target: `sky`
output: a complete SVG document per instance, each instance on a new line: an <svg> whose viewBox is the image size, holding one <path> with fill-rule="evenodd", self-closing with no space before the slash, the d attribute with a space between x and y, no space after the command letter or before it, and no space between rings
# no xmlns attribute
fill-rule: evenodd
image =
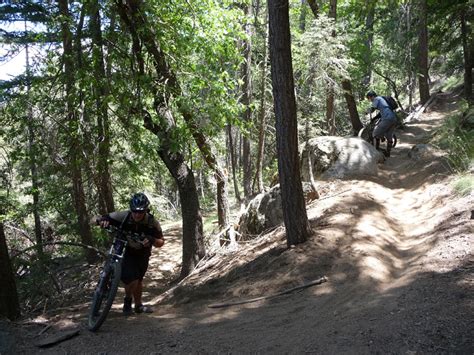
<svg viewBox="0 0 474 355"><path fill-rule="evenodd" d="M14 56L9 57L4 60L0 60L0 80L9 80L18 75L25 73L26 53L24 46L20 51L16 52ZM7 31L20 31L25 29L25 23L21 21L22 22L15 22L11 23L7 22L0 22L0 29ZM35 58L41 53L41 48L37 45L30 45L29 48L30 64L34 62ZM8 53L11 48L10 44L4 44L0 42L0 58L2 58ZM27 22L27 29L29 30L37 28L39 29L38 25L34 25Z"/></svg>

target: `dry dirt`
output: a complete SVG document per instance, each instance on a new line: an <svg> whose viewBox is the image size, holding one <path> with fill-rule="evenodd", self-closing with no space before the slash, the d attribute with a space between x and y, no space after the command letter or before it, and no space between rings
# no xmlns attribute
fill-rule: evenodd
<svg viewBox="0 0 474 355"><path fill-rule="evenodd" d="M168 225L166 246L154 255L147 278L146 301L155 306L155 313L124 318L120 312L121 293L111 313L99 332L91 333L84 328L87 303L77 305L74 311L63 310L46 314L36 319L54 325L41 336L36 336L43 327L21 323L9 324L16 335L16 345L10 344L10 351L17 353L57 353L62 354L85 353L103 354L128 353L304 353L399 353L403 354L444 353L474 354L473 337L473 260L472 256L474 195L458 198L450 187L452 177L441 154L436 152L419 160L410 159L407 154L415 143L425 143L431 131L451 112L456 109L456 97L445 95L419 120L398 133L400 143L375 177L322 182L320 186L321 198L308 206L308 213L314 232L311 241L286 250L284 231L282 227L255 240L243 243L237 251L216 251L200 264L199 271L163 296L177 270L181 252L179 229ZM325 275L329 282L268 300L237 306L214 309L208 308L209 304L232 301L275 293L316 279ZM47 349L39 349L34 345L40 338L69 327L81 327L81 332L78 336Z"/></svg>

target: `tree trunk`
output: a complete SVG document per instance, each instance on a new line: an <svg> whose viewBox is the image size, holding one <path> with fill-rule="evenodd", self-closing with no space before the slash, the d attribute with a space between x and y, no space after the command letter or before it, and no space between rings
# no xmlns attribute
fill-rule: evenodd
<svg viewBox="0 0 474 355"><path fill-rule="evenodd" d="M144 113L144 125L149 131L162 138L157 152L176 182L178 187L183 223L182 226L183 239L182 254L182 263L180 277L181 279L190 274L197 264L206 254L204 243L202 218L197 190L193 172L186 164L182 153L173 153L171 148L173 143L166 137L170 137L169 132L174 128L175 124L170 111L168 107L164 107L160 105L156 108L159 116L163 119L165 127L156 125L149 114Z"/></svg>
<svg viewBox="0 0 474 355"><path fill-rule="evenodd" d="M371 86L372 82L372 53L373 35L373 31L375 12L376 2L371 0L367 1L367 12L365 26L366 35L365 46L366 47L365 52L365 61L367 66L366 73L363 79L363 85L367 88Z"/></svg>
<svg viewBox="0 0 474 355"><path fill-rule="evenodd" d="M313 14L315 18L317 18L319 14L319 6L316 1L317 0L307 0L308 3Z"/></svg>
<svg viewBox="0 0 474 355"><path fill-rule="evenodd" d="M29 55L29 46L27 41L25 48L25 55L27 87L28 122L28 152L32 186L31 186L33 201L32 210L33 208L34 226L36 243L38 256L40 260L43 259L43 247L42 243L43 241L40 213L39 200L39 188L37 166L37 153L35 145L35 139L36 141L35 133L33 109L30 100L30 90L31 86L30 82L31 78ZM27 23L25 19L25 34L27 31Z"/></svg>
<svg viewBox="0 0 474 355"><path fill-rule="evenodd" d="M418 68L419 72L418 76L420 99L421 104L426 103L430 97L429 85L428 80L428 40L427 17L427 0L420 0L419 17L420 15L419 26L419 33L418 43L419 47L418 62Z"/></svg>
<svg viewBox="0 0 474 355"><path fill-rule="evenodd" d="M94 93L95 97L97 114L98 140L99 144L98 148L97 165L98 185L97 183L99 212L105 214L115 210L109 164L110 154L110 135L107 98L109 94L109 90L106 81L106 73L104 61L102 32L101 25L100 9L98 0L92 0L90 3L90 29L92 36L92 46L93 68L96 81L96 85L94 85Z"/></svg>
<svg viewBox="0 0 474 355"><path fill-rule="evenodd" d="M122 19L130 33L134 43L142 43L146 48L153 62L157 76L157 80L153 82L154 105L160 124L155 124L148 113L144 111L144 126L161 139L158 153L177 183L183 219L183 259L181 273L181 278L185 277L193 270L197 263L206 254L203 239L203 228L197 190L193 172L185 163L183 154L172 150L173 145L170 138L176 126L170 104L172 97L178 97L182 95L181 89L175 75L169 66L148 20L147 15L143 8L143 1L129 0L127 1L116 1L117 8ZM178 109L185 120L205 159L215 159L204 137L194 122L192 115L182 102L178 102ZM134 46L134 53L141 62L142 55L139 47Z"/></svg>
<svg viewBox="0 0 474 355"><path fill-rule="evenodd" d="M353 130L353 134L357 137L359 131L364 127L360 120L355 99L352 90L352 86L350 80L346 79L342 79L342 87L344 91L344 96L348 107L351 123Z"/></svg>
<svg viewBox="0 0 474 355"><path fill-rule="evenodd" d="M241 198L239 189L239 185L237 177L237 169L236 154L233 140L232 131L232 127L230 123L227 126L228 137L229 143L229 147L231 162L231 168L233 177L233 181L235 197L238 202L241 202Z"/></svg>
<svg viewBox="0 0 474 355"><path fill-rule="evenodd" d="M300 10L299 23L299 28L301 32L304 32L306 27L306 21L307 7L306 5L307 1L305 0L301 0Z"/></svg>
<svg viewBox="0 0 474 355"><path fill-rule="evenodd" d="M17 319L20 315L20 308L14 276L7 248L5 232L3 223L0 222L0 298L0 318L4 316L11 320Z"/></svg>
<svg viewBox="0 0 474 355"><path fill-rule="evenodd" d="M266 115L265 107L267 74L268 48L268 24L265 24L265 30L263 56L261 72L260 91L261 95L260 100L258 113L259 127L259 136L257 157L256 166L256 187L255 192L260 193L264 191L263 176L263 160L265 144ZM302 7L304 4L302 2Z"/></svg>
<svg viewBox="0 0 474 355"><path fill-rule="evenodd" d="M310 228L307 216L300 175L298 150L297 115L292 64L288 0L268 0L268 6L270 33L270 53L276 126L278 161L278 167L282 198L282 206L288 246L294 245L306 241L310 235Z"/></svg>
<svg viewBox="0 0 474 355"><path fill-rule="evenodd" d="M244 60L243 60L241 69L242 73L242 95L241 102L245 108L242 119L248 124L250 124L252 115L250 106L252 93L251 70L252 57L251 56L251 50L252 26L249 20L252 16L252 4L243 4L245 19L245 24L244 29L246 36L242 43ZM243 178L244 198L247 199L252 195L251 183L252 185L252 171L251 148L250 138L244 134L243 139L242 164L243 162Z"/></svg>
<svg viewBox="0 0 474 355"><path fill-rule="evenodd" d="M336 135L335 108L335 90L333 82L328 82L328 90L326 100L326 120L328 128L329 135ZM337 8L337 0L330 0L329 17L334 19L336 22ZM336 36L336 32L334 27L331 35L334 37Z"/></svg>
<svg viewBox="0 0 474 355"><path fill-rule="evenodd" d="M92 236L85 200L81 168L80 147L80 129L74 105L74 67L73 56L72 35L69 26L71 18L68 7L68 0L59 0L58 3L61 16L61 27L63 47L63 57L66 103L66 110L68 134L70 138L69 157L68 166L71 176L73 187L72 193L76 212L78 220L79 233L83 244L92 245ZM85 250L87 261L91 263L96 260L96 254L92 251L88 249Z"/></svg>
<svg viewBox="0 0 474 355"><path fill-rule="evenodd" d="M465 13L463 10L460 17L461 25L461 31L463 51L464 61L464 95L467 101L473 103L472 82L472 61L470 57L473 54L469 47L469 35L466 22Z"/></svg>

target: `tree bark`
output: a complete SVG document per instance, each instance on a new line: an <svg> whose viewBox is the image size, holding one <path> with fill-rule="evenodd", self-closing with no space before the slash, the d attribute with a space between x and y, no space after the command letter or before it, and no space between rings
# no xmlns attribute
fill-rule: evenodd
<svg viewBox="0 0 474 355"><path fill-rule="evenodd" d="M92 37L92 53L94 74L96 81L96 85L94 85L94 92L96 104L97 116L97 132L99 145L96 169L97 169L98 181L97 187L98 191L98 196L99 213L104 214L115 211L109 163L110 157L110 133L107 100L108 102L109 89L106 83L106 73L104 61L102 32L101 25L100 9L98 0L91 0L89 9L90 17L90 30Z"/></svg>
<svg viewBox="0 0 474 355"><path fill-rule="evenodd" d="M470 58L473 54L469 47L469 33L466 22L465 13L464 11L460 14L461 28L461 33L463 50L464 64L464 95L467 101L471 103L473 102L472 81L472 59Z"/></svg>
<svg viewBox="0 0 474 355"><path fill-rule="evenodd" d="M71 176L73 188L72 192L77 218L80 237L83 244L92 245L92 236L85 200L81 168L80 147L80 129L76 111L74 105L74 68L72 38L72 34L69 27L71 16L69 12L67 0L59 0L58 3L61 16L61 28L63 48L63 58L66 104L66 118L70 145L69 149L68 166ZM96 260L96 256L94 252L90 250L85 251L87 261L91 263Z"/></svg>
<svg viewBox="0 0 474 355"><path fill-rule="evenodd" d="M316 19L319 15L319 6L316 1L317 0L307 0L307 1L314 16Z"/></svg>
<svg viewBox="0 0 474 355"><path fill-rule="evenodd" d="M231 168L233 177L233 181L235 197L238 202L241 202L241 198L239 189L239 185L237 177L237 166L236 155L233 138L232 133L232 127L230 123L227 126L227 130L229 143L229 147L231 162Z"/></svg>
<svg viewBox="0 0 474 355"><path fill-rule="evenodd" d="M20 315L20 308L16 285L6 242L6 238L3 223L0 222L0 298L0 316L4 316L11 320L17 319Z"/></svg>
<svg viewBox="0 0 474 355"><path fill-rule="evenodd" d="M306 5L307 1L305 0L301 0L300 9L299 24L299 28L301 32L304 32L306 27L306 21L307 7Z"/></svg>
<svg viewBox="0 0 474 355"><path fill-rule="evenodd" d="M367 1L367 12L365 26L366 35L365 46L366 47L365 52L365 61L367 66L366 73L363 79L363 83L366 88L371 86L372 82L372 55L373 33L373 29L375 13L376 2L372 0Z"/></svg>
<svg viewBox="0 0 474 355"><path fill-rule="evenodd" d="M420 99L421 104L424 104L430 97L430 93L428 79L428 40L427 17L427 0L420 0L419 15L418 43L419 47L418 60L418 69L419 71L418 76Z"/></svg>
<svg viewBox="0 0 474 355"><path fill-rule="evenodd" d="M292 63L288 0L269 0L268 3L271 70L273 87L274 107L276 119L276 126L278 161L278 167L282 198L282 206L288 246L294 245L306 241L310 235L310 227L308 221L302 187L300 174L298 150L297 116Z"/></svg>
<svg viewBox="0 0 474 355"><path fill-rule="evenodd" d="M242 73L242 94L241 101L245 108L242 118L245 123L250 124L252 118L251 105L252 90L251 71L252 58L251 54L252 46L251 40L252 36L252 26L249 20L252 16L252 4L245 3L243 6L245 17L245 24L244 29L246 36L242 43L244 60L243 60L241 69ZM247 199L252 195L252 171L251 148L250 138L246 134L243 137L242 157L243 171L243 180L244 198Z"/></svg>
<svg viewBox="0 0 474 355"><path fill-rule="evenodd" d="M30 169L31 179L31 188L33 200L32 209L33 207L34 226L38 257L42 260L44 255L42 242L43 242L40 212L39 201L40 197L39 188L39 182L37 167L37 151L35 147L35 139L36 141L35 133L33 109L30 100L31 77L29 57L29 46L27 41L25 48L25 56L27 88L28 123L28 152ZM25 34L27 31L27 23L25 19Z"/></svg>
<svg viewBox="0 0 474 355"><path fill-rule="evenodd" d="M335 108L335 89L333 81L328 83L326 102L326 120L328 128L329 135L336 135ZM334 19L336 22L337 10L337 0L330 0L329 17ZM335 27L331 33L332 37L336 37L336 32Z"/></svg>
<svg viewBox="0 0 474 355"><path fill-rule="evenodd" d="M353 94L352 89L351 81L347 79L342 79L342 87L344 91L344 96L348 107L350 120L353 129L353 133L356 137L359 131L363 128L363 124L361 123L357 108L356 102Z"/></svg>
<svg viewBox="0 0 474 355"><path fill-rule="evenodd" d="M256 167L256 172L255 176L256 186L255 192L260 193L264 191L263 176L263 160L265 145L266 116L265 108L267 73L268 51L268 24L265 24L265 29L263 54L263 58L261 72L260 91L261 95L259 105L258 115L259 125L259 135L257 156ZM302 7L304 4L302 2Z"/></svg>

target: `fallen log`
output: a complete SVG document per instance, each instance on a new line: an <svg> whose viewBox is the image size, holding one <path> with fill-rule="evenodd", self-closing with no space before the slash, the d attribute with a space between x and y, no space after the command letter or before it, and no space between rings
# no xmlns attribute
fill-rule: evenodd
<svg viewBox="0 0 474 355"><path fill-rule="evenodd" d="M310 287L315 285L319 285L327 281L327 279L324 275L324 277L296 287L289 289L283 291L272 295L264 296L240 301L224 303L214 304L208 305L209 308L222 308L231 306L244 304L256 302L258 301L270 299L283 295L302 289Z"/></svg>
<svg viewBox="0 0 474 355"><path fill-rule="evenodd" d="M409 122L416 121L419 117L431 104L437 97L438 96L435 92L423 106L419 107L409 115L406 117L405 122Z"/></svg>

